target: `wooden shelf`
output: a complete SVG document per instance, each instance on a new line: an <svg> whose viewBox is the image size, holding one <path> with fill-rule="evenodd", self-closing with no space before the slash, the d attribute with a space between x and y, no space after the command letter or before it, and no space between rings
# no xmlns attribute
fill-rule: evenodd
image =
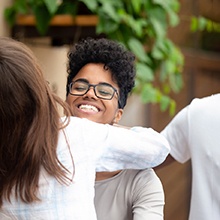
<svg viewBox="0 0 220 220"><path fill-rule="evenodd" d="M16 19L16 23L12 29L11 36L16 39L21 40L25 38L48 37L50 37L53 46L60 46L64 44L72 44L73 40L78 40L81 38L92 37L96 38L97 37L104 37L104 34L96 35L96 26L98 23L98 16L94 15L79 15L75 16L69 15L57 15L51 20L50 25L47 32L44 36L40 35L36 28L36 21L34 15L19 15Z"/></svg>
<svg viewBox="0 0 220 220"><path fill-rule="evenodd" d="M95 15L78 15L74 17L75 16L69 15L57 15L51 20L50 25L53 26L96 26L98 22L98 17ZM36 22L35 17L32 15L18 15L16 19L16 25L21 26L35 26Z"/></svg>

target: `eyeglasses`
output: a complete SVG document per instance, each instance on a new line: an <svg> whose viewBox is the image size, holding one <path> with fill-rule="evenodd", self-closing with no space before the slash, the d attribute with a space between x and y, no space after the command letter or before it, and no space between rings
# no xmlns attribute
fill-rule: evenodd
<svg viewBox="0 0 220 220"><path fill-rule="evenodd" d="M72 95L78 96L82 96L86 94L89 90L91 86L92 88L93 86L94 92L96 96L97 97L101 99L107 100L111 100L113 97L115 93L116 93L119 98L119 96L117 91L114 87L109 84L105 83L100 83L95 85L87 83L88 82L80 81L74 81L69 84L69 93Z"/></svg>

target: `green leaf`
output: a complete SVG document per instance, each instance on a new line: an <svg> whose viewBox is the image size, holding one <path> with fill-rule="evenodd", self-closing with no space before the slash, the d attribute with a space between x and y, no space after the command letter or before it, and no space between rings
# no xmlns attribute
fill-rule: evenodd
<svg viewBox="0 0 220 220"><path fill-rule="evenodd" d="M131 0L131 4L135 12L136 13L140 13L141 9L141 6L142 0Z"/></svg>
<svg viewBox="0 0 220 220"><path fill-rule="evenodd" d="M46 6L48 10L51 15L55 14L55 13L57 10L59 6L57 2L57 0L44 0Z"/></svg>
<svg viewBox="0 0 220 220"><path fill-rule="evenodd" d="M172 116L174 116L176 109L176 102L175 101L171 99L170 103L169 114Z"/></svg>
<svg viewBox="0 0 220 220"><path fill-rule="evenodd" d="M4 11L4 16L6 20L10 26L11 27L15 24L16 18L16 16L19 12L19 14L23 14L27 13L27 9L26 5L25 0L18 0L13 3L15 4L11 6L6 8Z"/></svg>
<svg viewBox="0 0 220 220"><path fill-rule="evenodd" d="M213 31L220 32L220 23L218 23L214 22L213 26L215 27L213 29L215 30Z"/></svg>
<svg viewBox="0 0 220 220"><path fill-rule="evenodd" d="M152 24L155 31L156 36L161 39L165 37L166 33L166 26L163 26L163 23L156 19L152 18L150 19Z"/></svg>
<svg viewBox="0 0 220 220"><path fill-rule="evenodd" d="M109 19L101 12L100 11L99 18L100 18L99 21L98 25L96 27L96 33L99 34L104 33L108 35L108 34L113 33L118 29L119 25L119 24L110 19Z"/></svg>
<svg viewBox="0 0 220 220"><path fill-rule="evenodd" d="M193 33L194 32L198 30L198 21L196 17L192 16L191 19L190 29Z"/></svg>
<svg viewBox="0 0 220 220"><path fill-rule="evenodd" d="M147 65L143 63L138 62L136 63L137 71L137 77L143 81L148 82L152 82L154 79L154 74L151 68L147 66Z"/></svg>
<svg viewBox="0 0 220 220"><path fill-rule="evenodd" d="M152 0L153 5L154 4L157 4L164 8L168 7L167 6L167 0L166 1L162 0Z"/></svg>
<svg viewBox="0 0 220 220"><path fill-rule="evenodd" d="M96 0L79 0L82 2L87 6L87 8L91 10L92 11L96 11L96 10L98 6L98 1Z"/></svg>
<svg viewBox="0 0 220 220"><path fill-rule="evenodd" d="M170 83L172 87L174 92L177 93L183 88L183 84L182 75L180 73L176 73L178 74L171 75L171 81Z"/></svg>
<svg viewBox="0 0 220 220"><path fill-rule="evenodd" d="M163 39L159 39L161 40L157 40L154 45L153 49L152 47L152 51L151 55L153 56L153 58L160 60L164 59L164 56L166 47Z"/></svg>
<svg viewBox="0 0 220 220"><path fill-rule="evenodd" d="M165 37L167 28L167 16L164 10L160 7L153 7L148 13L150 23L151 23L154 30L157 38L161 38Z"/></svg>
<svg viewBox="0 0 220 220"><path fill-rule="evenodd" d="M180 20L178 15L174 12L170 10L168 15L169 17L169 22L172 28L173 27L174 27L178 25Z"/></svg>
<svg viewBox="0 0 220 220"><path fill-rule="evenodd" d="M102 8L104 13L110 17L112 19L116 21L119 21L119 17L115 9L110 2L105 2L107 3L104 3Z"/></svg>
<svg viewBox="0 0 220 220"><path fill-rule="evenodd" d="M152 0L153 3L158 5L168 12L170 11L177 12L179 11L180 4L178 0L165 0L167 1L161 0Z"/></svg>
<svg viewBox="0 0 220 220"><path fill-rule="evenodd" d="M36 19L36 27L41 35L45 35L48 29L51 18L51 16L48 12L47 8L44 6L40 7L36 7L34 10L35 15Z"/></svg>
<svg viewBox="0 0 220 220"><path fill-rule="evenodd" d="M163 90L161 90L165 93L163 94L169 94L171 91L170 85L165 83L163 85Z"/></svg>
<svg viewBox="0 0 220 220"><path fill-rule="evenodd" d="M64 3L59 5L58 10L57 8L56 14L66 14L75 15L77 14L78 6L79 3L72 4L74 3L70 2L66 2Z"/></svg>
<svg viewBox="0 0 220 220"><path fill-rule="evenodd" d="M170 4L170 9L177 13L178 11L179 13L180 7L180 1L178 0L170 0L169 6Z"/></svg>
<svg viewBox="0 0 220 220"><path fill-rule="evenodd" d="M16 10L15 12L14 8L7 8L6 10L5 8L4 15L4 16L6 20L10 26L11 27L15 24L16 16Z"/></svg>
<svg viewBox="0 0 220 220"><path fill-rule="evenodd" d="M141 94L141 99L143 103L156 103L157 101L157 90L154 88L153 88L151 84L145 84L142 90L140 96Z"/></svg>
<svg viewBox="0 0 220 220"><path fill-rule="evenodd" d="M140 61L145 62L149 64L151 63L149 62L151 62L144 49L143 45L138 39L134 38L130 38L128 42L128 45L130 49L136 56Z"/></svg>
<svg viewBox="0 0 220 220"><path fill-rule="evenodd" d="M208 32L212 32L213 30L213 22L209 20L208 23L207 21L206 29Z"/></svg>
<svg viewBox="0 0 220 220"><path fill-rule="evenodd" d="M207 19L203 17L199 17L198 20L198 29L202 31L203 30L205 30L207 23Z"/></svg>
<svg viewBox="0 0 220 220"><path fill-rule="evenodd" d="M161 111L165 111L168 107L170 103L170 97L166 96L167 95L162 95L160 101L160 107Z"/></svg>
<svg viewBox="0 0 220 220"><path fill-rule="evenodd" d="M17 0L16 2L15 0L15 4L14 7L17 12L21 14L25 14L28 13L28 9L26 0Z"/></svg>
<svg viewBox="0 0 220 220"><path fill-rule="evenodd" d="M167 73L175 73L175 70L176 68L175 64L172 60L168 59L170 60L166 60L165 63L165 68Z"/></svg>
<svg viewBox="0 0 220 220"><path fill-rule="evenodd" d="M139 38L143 37L143 25L145 21L141 20L138 20L130 19L130 23L129 21L130 27L134 27L132 29L136 36L141 37Z"/></svg>
<svg viewBox="0 0 220 220"><path fill-rule="evenodd" d="M153 0L154 4L158 4L159 5L165 10L167 15L169 18L169 22L171 26L172 27L176 26L179 22L179 18L177 13L175 13L179 11L179 2L177 1L171 0L173 1L165 0L167 1L161 0Z"/></svg>

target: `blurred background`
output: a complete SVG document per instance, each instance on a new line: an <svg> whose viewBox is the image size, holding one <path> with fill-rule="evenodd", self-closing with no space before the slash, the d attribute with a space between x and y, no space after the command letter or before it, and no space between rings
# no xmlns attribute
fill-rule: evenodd
<svg viewBox="0 0 220 220"><path fill-rule="evenodd" d="M100 14L96 14L97 10L94 6L89 6L89 9L84 7L78 9L77 13L93 15L90 17L80 17L82 20L61 24L49 26L49 29L42 34L37 30L36 25L32 20L16 21L10 25L6 19L5 14L5 9L13 5L14 1L10 0L1 0L0 5L0 36L9 36L17 39L27 44L33 51L39 60L45 73L45 77L50 83L51 88L62 98L65 99L67 53L70 46L80 39L87 36L98 37L107 37L121 41L138 56L139 70L146 71L144 78L146 81L144 85L141 84L143 74L138 74L137 86L142 89L136 91L130 96L122 119L120 124L131 126L135 125L148 126L160 131L165 127L178 111L190 103L193 98L206 96L220 92L220 30L218 24L220 21L220 2L216 0L197 0L193 1L185 0L173 1L176 5L173 9L173 13L168 14L169 18L172 22L165 24L161 14L156 17L157 21L151 19L156 34L151 34L152 39L147 35L142 37L148 39L148 41L142 41L140 37L135 40L136 35L133 36L131 30L132 40L124 37L118 38L114 35L114 31L110 33L106 31L106 26L109 30L114 27L114 23L103 20L103 27L97 24L108 16L113 17L117 15L108 14L112 7L109 7L103 19ZM162 181L164 187L166 199L165 212L165 220L187 220L190 202L191 167L190 161L183 165L175 163L156 172ZM173 51L174 56L169 58L169 62L172 73L168 74L164 69L169 68L168 64L163 62L168 58L161 57L160 51L172 54ZM138 55L143 52L141 48L137 51L131 46L135 44L137 49L142 42L146 52L145 59ZM138 20L138 5L132 5L135 10L131 10L134 16L134 20ZM162 11L157 7L152 8L152 16ZM163 43L169 46L172 51L162 51ZM163 42L160 35L162 29L164 35L168 41ZM159 66L148 68L155 59ZM129 20L134 26L135 32L138 26L133 20ZM165 81L161 80L162 75L167 73L167 77ZM166 8L166 1L162 1L161 7ZM43 13L41 10L41 20L44 20ZM178 67L172 68L175 63ZM151 63L147 61L150 56ZM156 47L161 49L156 51ZM179 56L178 60L174 59Z"/></svg>

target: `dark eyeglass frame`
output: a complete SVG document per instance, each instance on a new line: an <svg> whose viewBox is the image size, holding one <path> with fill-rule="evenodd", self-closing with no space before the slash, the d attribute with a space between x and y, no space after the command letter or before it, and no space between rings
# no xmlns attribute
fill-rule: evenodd
<svg viewBox="0 0 220 220"><path fill-rule="evenodd" d="M68 88L69 86L69 92L71 95L78 96L83 96L89 91L91 87L93 87L94 95L95 93L96 97L104 100L111 100L114 96L115 92L116 93L118 97L118 102L120 107L119 96L117 89L115 88L111 85L106 83L92 84L89 83L84 81L73 81L69 84ZM96 87L99 86L102 85L107 86L112 88L113 90L112 96L109 98L102 97L97 94L96 91ZM81 94L77 94L71 93L72 88L71 90L73 84L77 82L83 83L88 86L87 90L85 92Z"/></svg>

